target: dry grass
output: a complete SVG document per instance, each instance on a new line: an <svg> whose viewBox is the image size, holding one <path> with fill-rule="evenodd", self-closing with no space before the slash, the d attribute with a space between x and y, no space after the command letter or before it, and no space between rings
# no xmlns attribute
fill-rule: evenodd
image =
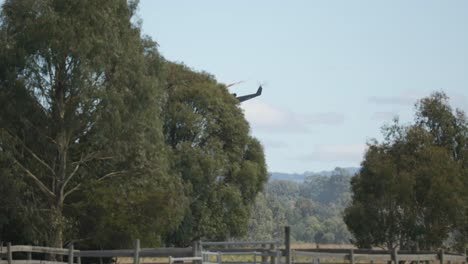
<svg viewBox="0 0 468 264"><path fill-rule="evenodd" d="M292 249L314 249L318 248L325 249L356 249L356 247L350 244L320 244L318 245L314 243L296 243L291 245ZM233 255L225 255L221 257L223 262L254 262L254 256L250 256L246 255L245 256ZM169 258L142 258L139 262L143 264L146 263L169 263ZM127 258L129 257L123 258L116 258L116 264L133 264L133 258ZM210 260L216 263L216 257L212 256ZM260 256L257 256L257 262L260 262L261 258Z"/></svg>
<svg viewBox="0 0 468 264"><path fill-rule="evenodd" d="M292 244L291 247L293 249L314 249L318 248L323 249L356 249L358 248L351 244L324 244L306 243L300 243L296 244Z"/></svg>
<svg viewBox="0 0 468 264"><path fill-rule="evenodd" d="M169 258L140 258L140 263L144 264L145 263L169 263ZM127 257L119 257L121 258L116 258L115 264L132 264L133 262L133 258Z"/></svg>

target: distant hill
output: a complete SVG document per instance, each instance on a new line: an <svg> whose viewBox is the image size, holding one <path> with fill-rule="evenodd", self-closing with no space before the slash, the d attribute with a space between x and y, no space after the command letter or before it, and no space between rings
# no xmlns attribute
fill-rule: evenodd
<svg viewBox="0 0 468 264"><path fill-rule="evenodd" d="M307 171L301 174L295 173L272 172L270 172L270 181L275 180L284 180L296 182L301 183L308 177L313 176L331 176L334 174L335 170L328 170L330 171L325 171L315 172ZM359 167L349 167L347 168L341 168L343 169L351 175L355 174L359 171Z"/></svg>

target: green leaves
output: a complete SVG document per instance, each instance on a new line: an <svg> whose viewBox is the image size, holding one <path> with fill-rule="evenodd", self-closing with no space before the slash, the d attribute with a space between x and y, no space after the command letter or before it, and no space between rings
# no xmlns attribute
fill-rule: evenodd
<svg viewBox="0 0 468 264"><path fill-rule="evenodd" d="M272 240L280 238L286 224L292 227L292 240L310 243L349 244L350 235L341 217L343 209L348 203L350 199L350 192L349 188L351 176L344 169L336 168L331 176L315 175L308 177L304 183L299 183L291 181L277 180L270 181L266 186L264 192L257 196L253 212L249 225L249 231L245 238L251 240Z"/></svg>
<svg viewBox="0 0 468 264"><path fill-rule="evenodd" d="M345 221L356 239L357 245L362 247L377 246L412 248L434 249L442 246L449 236L458 233L468 222L456 219L467 219L462 209L467 203L466 187L466 162L465 157L467 134L467 123L461 110L454 113L448 103L448 97L442 93L435 93L429 97L421 100L416 104L416 118L414 124L406 126L399 125L397 121L391 126L387 126L383 129L385 141L381 143L371 141L359 174L352 180L353 199L352 204L345 210Z"/></svg>
<svg viewBox="0 0 468 264"><path fill-rule="evenodd" d="M185 245L195 238L222 238L245 233L251 205L267 178L263 149L258 141L249 136L249 127L235 99L225 88L206 73L198 73L184 66L165 61L158 53L157 44L148 37L141 37L139 25L131 22L138 1L7 0L3 3L0 24L0 163L2 170L0 178L9 191L0 194L0 198L7 198L0 208L0 215L10 219L0 223L1 236L8 230L19 230L17 240L60 247L69 240L80 241L84 247L125 247L137 236L146 244L156 246L167 242Z"/></svg>
<svg viewBox="0 0 468 264"><path fill-rule="evenodd" d="M9 173L18 176L10 186L22 194L15 200L8 201L17 208L18 214L11 217L26 218L25 212L33 212L36 217L50 223L49 228L42 228L41 221L32 221L34 235L26 235L24 239L44 245L61 246L70 239L82 241L87 245L122 246L136 234L144 241L154 244L161 243L161 235L171 231L180 220L186 204L186 198L177 194L182 187L180 178L170 172L160 116L162 87L158 67L161 59L153 42L141 39L139 28L130 22L133 7L129 7L126 1L45 1L13 0L3 2L1 19L1 58L0 105L0 154ZM122 244L115 244L114 237L127 238ZM83 216L81 212L94 212Z"/></svg>
<svg viewBox="0 0 468 264"><path fill-rule="evenodd" d="M189 245L192 239L224 239L234 236L238 236L245 233L250 209L258 192L262 190L263 186L267 179L266 166L262 147L258 141L249 136L249 127L234 97L228 93L224 86L219 84L208 74L195 72L185 66L168 62L164 66L167 89L166 94L167 99L163 113L164 121L164 131L166 142L172 149L172 167L174 172L181 176L187 188L186 194L190 201L190 209L185 216L178 230L167 238L168 243L173 243L184 246Z"/></svg>

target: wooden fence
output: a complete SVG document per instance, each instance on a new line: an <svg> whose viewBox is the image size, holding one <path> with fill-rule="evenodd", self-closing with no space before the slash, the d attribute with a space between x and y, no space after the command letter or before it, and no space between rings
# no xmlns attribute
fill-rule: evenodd
<svg viewBox="0 0 468 264"><path fill-rule="evenodd" d="M111 250L77 250L71 245L65 249L30 246L13 245L9 243L5 245L0 244L0 264L81 264L83 258L92 258L93 262L103 264L103 259L112 260L125 257L133 259L133 264L140 264L141 258L165 258L169 264L188 262L199 264L242 264L246 263L263 264L316 264L325 263L329 264L344 263L351 264L366 263L375 264L379 263L390 264L400 264L404 262L415 264L467 264L466 250L463 254L442 251L434 252L420 252L376 250L342 249L291 249L291 243L290 228L286 226L285 231L284 243L273 241L247 242L206 242L198 241L193 243L192 247L182 248L141 248L139 240L135 240L133 249ZM64 262L33 259L42 256L42 259L49 259L45 255L54 255L63 256Z"/></svg>
<svg viewBox="0 0 468 264"><path fill-rule="evenodd" d="M197 253L193 247L183 248L140 248L140 244L139 240L135 240L133 249L109 250L75 250L72 244L66 249L17 245L13 246L9 243L5 246L0 246L0 264L81 264L82 258L91 258L97 260L95 263L103 264L103 259L113 259L121 257L128 257L133 258L133 264L140 264L140 258L170 258L172 262L180 260L184 261L188 260L193 261L201 261L201 257L196 257ZM67 260L66 262L54 261L48 261L42 259L49 259L43 255L55 255L62 256ZM43 256L41 260L33 259L33 256L37 257L39 252ZM15 253L17 255L22 255L20 259L14 258Z"/></svg>
<svg viewBox="0 0 468 264"><path fill-rule="evenodd" d="M282 243L274 241L258 241L256 242L200 242L200 247L203 264L225 263L234 264L251 263L276 264L280 263L285 251L279 248L282 244ZM232 261L222 260L227 257L233 257L238 260ZM249 261L245 260L249 257Z"/></svg>
<svg viewBox="0 0 468 264"><path fill-rule="evenodd" d="M448 264L455 263L466 264L467 259L465 254L447 253L443 251L437 252L417 252L399 251L395 250L391 251L383 250L358 250L354 249L344 250L340 249L324 250L315 249L313 250L293 250L292 253L293 263L297 264L308 263L348 263L352 264L359 263L399 263L404 262L421 264L424 263L433 263Z"/></svg>

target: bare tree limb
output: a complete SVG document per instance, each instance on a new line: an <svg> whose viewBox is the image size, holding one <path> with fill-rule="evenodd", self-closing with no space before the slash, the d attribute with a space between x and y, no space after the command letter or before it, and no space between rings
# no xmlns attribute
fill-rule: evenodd
<svg viewBox="0 0 468 264"><path fill-rule="evenodd" d="M71 174L67 177L65 181L61 187L60 193L63 194L63 193L65 189L65 188L69 182L75 175L79 169L80 168L80 164L81 163L77 164Z"/></svg>
<svg viewBox="0 0 468 264"><path fill-rule="evenodd" d="M61 187L60 193L64 195L62 195L62 200L63 200L72 193L76 191L80 188L82 184L80 183L66 192L65 191L66 186L67 186L71 179L75 176L81 165L87 162L95 159L100 160L112 159L114 157L101 157L97 156L98 151L94 153L90 154L89 154L85 157L80 158L80 160L72 163L74 165L76 165L74 169L70 175L66 178L62 186ZM107 178L108 178L124 174L128 171L122 170L124 171L117 171L106 174L98 179L98 181L101 181Z"/></svg>
<svg viewBox="0 0 468 264"><path fill-rule="evenodd" d="M17 159L14 159L15 163L16 164L25 172L27 176L34 180L34 181L38 186L45 194L50 196L54 199L55 195L45 184L28 169L23 166Z"/></svg>
<svg viewBox="0 0 468 264"><path fill-rule="evenodd" d="M102 181L108 178L109 178L122 175L128 172L129 171L124 170L122 171L117 171L106 174L99 178L98 181Z"/></svg>
<svg viewBox="0 0 468 264"><path fill-rule="evenodd" d="M92 160L109 160L114 158L113 156L109 156L99 157L99 152L94 152L90 154L85 155L87 156L83 158L82 158L78 161L73 162L70 164L74 165L81 164L88 162Z"/></svg>
<svg viewBox="0 0 468 264"><path fill-rule="evenodd" d="M35 159L41 164L49 170L52 174L53 175L55 175L55 171L53 170L51 166L50 166L33 151L29 148L28 148L26 144L22 139L17 136L15 136L11 133L8 131L6 132L14 139L20 142L24 149Z"/></svg>
<svg viewBox="0 0 468 264"><path fill-rule="evenodd" d="M23 146L27 151L28 152L41 164L45 167L54 175L55 175L55 171L43 160L36 155L31 149L26 146L24 142L20 139L19 139L21 142Z"/></svg>
<svg viewBox="0 0 468 264"><path fill-rule="evenodd" d="M78 184L74 187L66 192L63 196L62 199L62 203L66 198L66 197L70 195L72 193L76 191L80 188L82 184L80 183Z"/></svg>

